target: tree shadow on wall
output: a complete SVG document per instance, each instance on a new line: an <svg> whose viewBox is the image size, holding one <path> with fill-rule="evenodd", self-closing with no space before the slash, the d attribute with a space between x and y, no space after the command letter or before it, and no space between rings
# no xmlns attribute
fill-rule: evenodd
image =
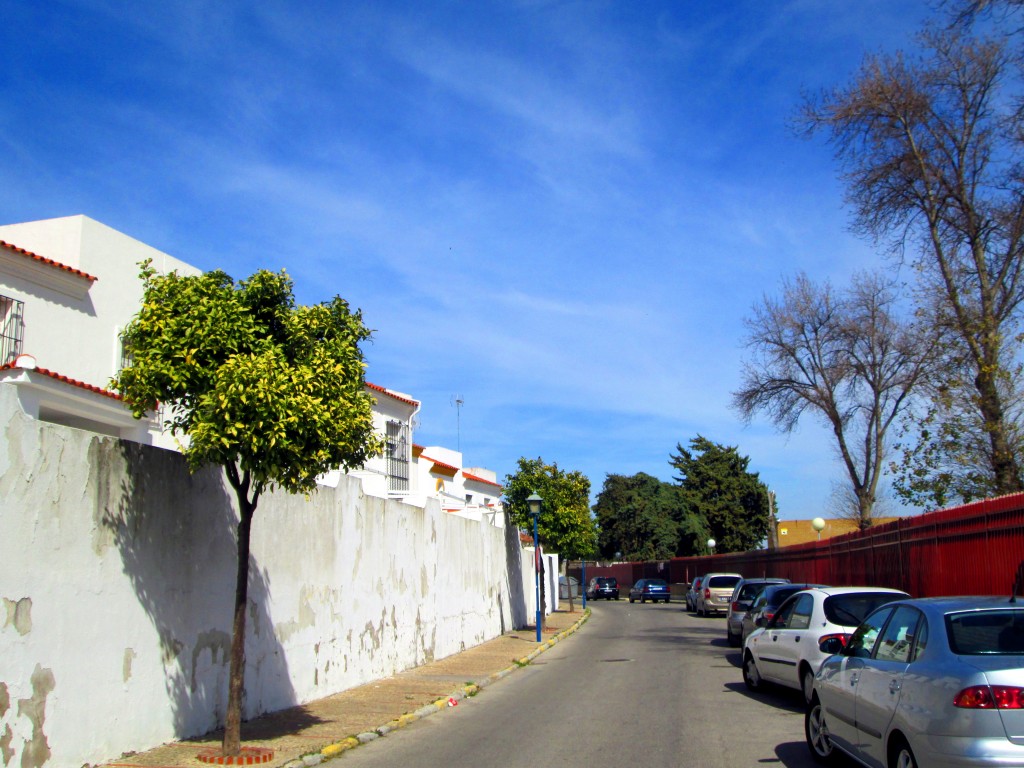
<svg viewBox="0 0 1024 768"><path fill-rule="evenodd" d="M504 531L505 537L506 568L507 578L506 588L509 600L513 629L521 629L528 626L527 608L522 569L522 546L518 527L514 525L506 514ZM503 626L503 634L507 629Z"/></svg>
<svg viewBox="0 0 1024 768"><path fill-rule="evenodd" d="M96 506L102 528L111 536L120 553L124 571L159 637L166 691L174 713L174 733L179 739L204 734L223 726L227 699L236 560L237 513L220 468L209 468L192 475L181 454L131 442L99 440L93 442L93 471L98 478ZM285 654L277 639L269 612L269 577L250 556L243 719L295 705L295 693L289 677ZM302 726L319 722L310 716Z"/></svg>

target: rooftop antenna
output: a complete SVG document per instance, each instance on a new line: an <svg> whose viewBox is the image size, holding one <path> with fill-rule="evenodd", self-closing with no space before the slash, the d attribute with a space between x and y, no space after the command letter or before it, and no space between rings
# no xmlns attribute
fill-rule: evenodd
<svg viewBox="0 0 1024 768"><path fill-rule="evenodd" d="M452 396L452 404L457 410L457 451L461 453L461 408L464 403L464 398L459 393Z"/></svg>

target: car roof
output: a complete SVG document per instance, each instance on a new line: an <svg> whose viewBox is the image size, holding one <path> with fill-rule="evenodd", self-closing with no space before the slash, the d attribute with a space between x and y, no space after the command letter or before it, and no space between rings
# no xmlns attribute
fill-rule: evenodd
<svg viewBox="0 0 1024 768"><path fill-rule="evenodd" d="M1024 601L1018 602L1011 602L1010 596L974 595L976 596L946 596L923 598L909 598L897 601L900 604L905 604L942 613L971 610L989 610L999 608L1007 608L1024 610Z"/></svg>
<svg viewBox="0 0 1024 768"><path fill-rule="evenodd" d="M837 595L868 592L873 593L891 593L905 595L909 597L908 593L901 590L891 588L867 586L832 587L828 586L818 586L806 590L821 593L827 595Z"/></svg>

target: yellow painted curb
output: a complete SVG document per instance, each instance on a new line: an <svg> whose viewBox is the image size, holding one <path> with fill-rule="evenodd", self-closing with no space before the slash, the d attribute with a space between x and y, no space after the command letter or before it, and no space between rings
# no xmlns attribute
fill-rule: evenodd
<svg viewBox="0 0 1024 768"><path fill-rule="evenodd" d="M349 737L340 742L326 746L321 750L321 754L326 758L332 758L342 753L359 745L359 741L353 737Z"/></svg>

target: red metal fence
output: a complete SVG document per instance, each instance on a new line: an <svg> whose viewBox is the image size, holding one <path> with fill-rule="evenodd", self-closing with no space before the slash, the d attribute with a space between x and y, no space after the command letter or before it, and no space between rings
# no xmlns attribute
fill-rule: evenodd
<svg viewBox="0 0 1024 768"><path fill-rule="evenodd" d="M919 597L961 594L1024 594L1024 494L1015 494L903 519L842 536L778 549L697 557L677 558L662 562L628 563L586 568L586 580L599 575L615 576L623 589L641 578L663 578L673 584L686 583L707 572L738 572L748 577L773 576L833 585L864 585L894 587ZM582 569L575 567L568 572L580 579Z"/></svg>

